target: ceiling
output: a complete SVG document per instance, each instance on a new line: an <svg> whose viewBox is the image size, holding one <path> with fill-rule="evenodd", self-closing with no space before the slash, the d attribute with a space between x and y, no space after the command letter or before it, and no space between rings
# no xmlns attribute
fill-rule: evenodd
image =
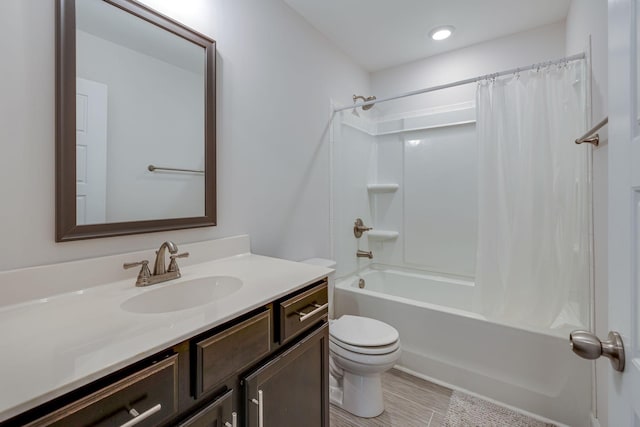
<svg viewBox="0 0 640 427"><path fill-rule="evenodd" d="M311 24L367 70L372 72L481 42L561 21L566 18L571 0L319 0L283 0ZM457 29L448 40L437 42L431 39L428 34L433 28L441 25L452 25Z"/></svg>

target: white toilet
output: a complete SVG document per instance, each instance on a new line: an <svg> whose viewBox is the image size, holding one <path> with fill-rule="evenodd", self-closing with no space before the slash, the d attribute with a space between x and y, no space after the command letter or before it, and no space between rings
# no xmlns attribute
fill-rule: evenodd
<svg viewBox="0 0 640 427"><path fill-rule="evenodd" d="M330 375L330 402L357 416L366 418L378 416L384 411L384 406L381 379L381 374L393 367L399 358L401 352L398 332L395 328L383 322L370 318L348 315L333 320L333 292L335 285L335 278L329 275L329 316L331 320L329 325ZM320 265L330 268L335 268L335 261L315 258L303 262L311 264Z"/></svg>
<svg viewBox="0 0 640 427"><path fill-rule="evenodd" d="M374 319L358 316L344 315L338 319L330 321L329 331L330 363L330 399L332 403L359 417L374 417L380 415L384 410L384 406L381 379L381 374L394 366L400 355L399 335L396 329L385 323Z"/></svg>

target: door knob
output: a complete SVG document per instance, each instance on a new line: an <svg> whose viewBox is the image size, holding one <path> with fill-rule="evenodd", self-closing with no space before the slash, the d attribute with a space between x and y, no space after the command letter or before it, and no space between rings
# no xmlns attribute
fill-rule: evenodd
<svg viewBox="0 0 640 427"><path fill-rule="evenodd" d="M602 355L610 359L613 369L620 372L624 371L625 361L624 347L622 339L619 333L611 331L608 335L608 341L602 341L596 336L590 332L581 330L577 330L570 333L569 339L571 347L574 353L583 358L592 360L598 358Z"/></svg>

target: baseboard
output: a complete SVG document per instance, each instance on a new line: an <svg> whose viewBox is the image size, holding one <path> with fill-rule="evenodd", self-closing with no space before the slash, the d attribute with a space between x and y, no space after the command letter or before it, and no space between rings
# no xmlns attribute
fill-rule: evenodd
<svg viewBox="0 0 640 427"><path fill-rule="evenodd" d="M476 397L513 411L526 416L548 424L554 424L558 427L571 427L567 425L521 409L495 400L493 399L465 389L428 376L399 365L395 365L394 368L408 374L447 388L465 393L474 397ZM598 420L591 415L591 427L600 427Z"/></svg>

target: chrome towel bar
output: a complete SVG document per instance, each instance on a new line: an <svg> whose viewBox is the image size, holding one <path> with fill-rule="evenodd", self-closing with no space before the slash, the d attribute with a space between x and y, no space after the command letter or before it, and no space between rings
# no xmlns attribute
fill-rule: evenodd
<svg viewBox="0 0 640 427"><path fill-rule="evenodd" d="M575 140L576 144L588 143L598 147L599 143L599 136L596 132L608 123L608 117L606 117L602 120L583 135L579 138Z"/></svg>
<svg viewBox="0 0 640 427"><path fill-rule="evenodd" d="M178 168L162 167L151 165L149 165L147 169L152 172L157 171L169 171L184 172L197 173L204 174L205 170L186 169Z"/></svg>

